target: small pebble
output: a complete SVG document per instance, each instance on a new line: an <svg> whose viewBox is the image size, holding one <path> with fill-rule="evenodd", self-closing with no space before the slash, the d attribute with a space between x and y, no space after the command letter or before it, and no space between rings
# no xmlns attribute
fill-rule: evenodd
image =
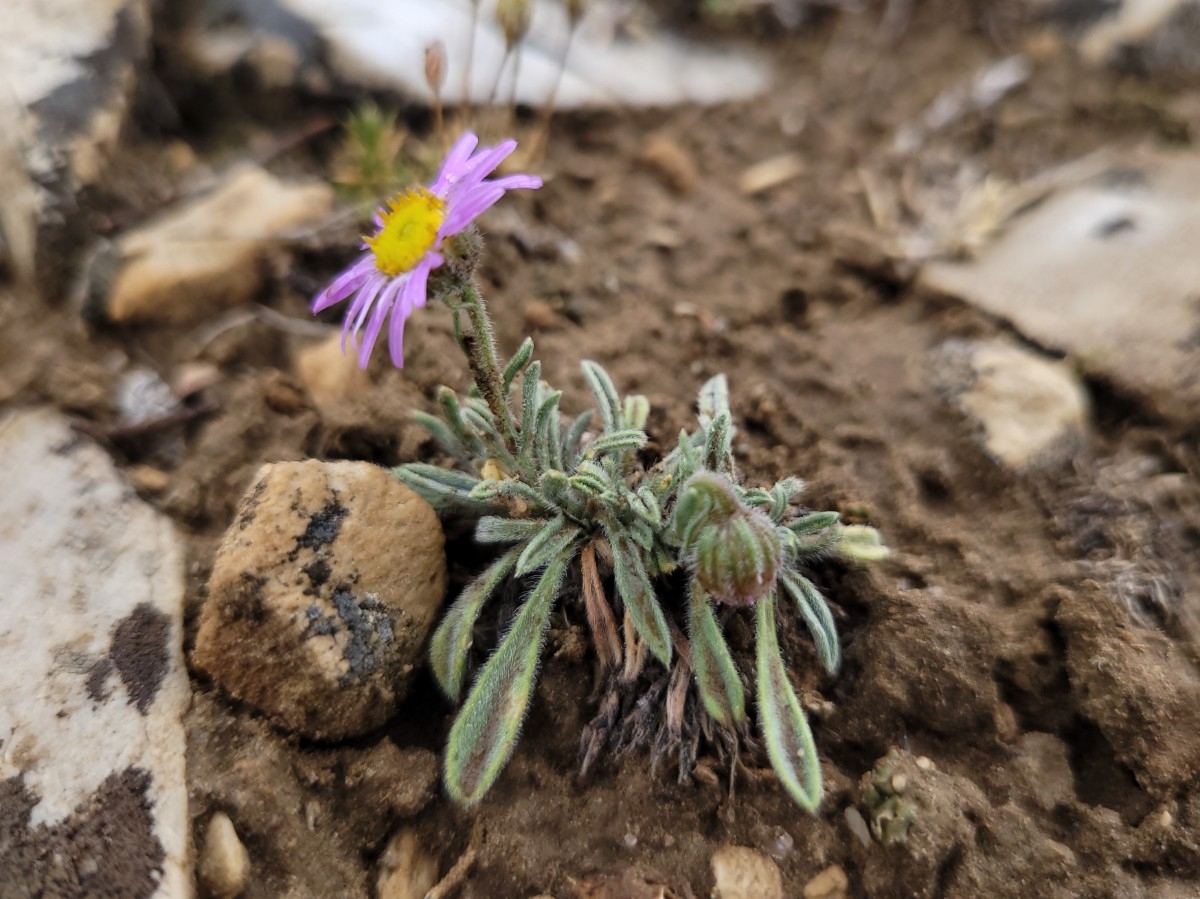
<svg viewBox="0 0 1200 899"><path fill-rule="evenodd" d="M698 184L700 176L695 163L690 155L675 141L663 135L657 135L648 139L639 157L640 162L652 171L676 194L683 195L692 193Z"/></svg>
<svg viewBox="0 0 1200 899"><path fill-rule="evenodd" d="M710 862L715 884L712 899L783 899L782 876L775 862L762 852L746 847L726 845L713 854Z"/></svg>
<svg viewBox="0 0 1200 899"><path fill-rule="evenodd" d="M833 865L823 870L808 882L803 889L803 899L845 899L848 893L849 883L847 875L841 866Z"/></svg>
<svg viewBox="0 0 1200 899"><path fill-rule="evenodd" d="M245 889L250 863L248 853L238 837L232 821L224 812L216 812L210 820L205 835L197 870L198 879L204 892L213 899L233 899Z"/></svg>
<svg viewBox="0 0 1200 899"><path fill-rule="evenodd" d="M934 770L935 766L932 760L925 756L920 756L915 759L915 763L918 768L923 771L927 771Z"/></svg>
<svg viewBox="0 0 1200 899"><path fill-rule="evenodd" d="M848 827L864 847L870 846L871 842L871 835L867 824L861 813L854 806L850 806L845 809L844 815Z"/></svg>
<svg viewBox="0 0 1200 899"><path fill-rule="evenodd" d="M891 779L891 786L894 792L898 794L903 793L907 786L907 778L905 774L901 773L895 773Z"/></svg>

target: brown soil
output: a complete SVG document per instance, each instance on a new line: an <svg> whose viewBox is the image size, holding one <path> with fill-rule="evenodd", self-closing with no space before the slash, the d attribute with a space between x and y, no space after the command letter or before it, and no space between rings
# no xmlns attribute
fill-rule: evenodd
<svg viewBox="0 0 1200 899"><path fill-rule="evenodd" d="M568 412L585 403L580 358L602 361L623 391L646 393L654 408L648 430L664 443L691 421L695 390L710 374L727 373L739 422L738 461L749 483L795 474L810 480L809 503L880 527L895 555L875 568L827 563L813 573L834 604L847 661L837 678L823 677L800 626L789 628L783 646L813 723L828 789L819 816L799 812L750 750L734 793L702 744L700 775L679 781L671 764L652 772L644 750L604 760L583 784L577 779L579 734L594 714L591 655L580 650L581 616L568 610L556 620L530 715L514 759L478 811L457 811L434 787L434 764L454 713L425 675L391 725L354 745L310 746L277 732L200 681L189 724L194 821L225 809L248 845L254 873L246 897L373 896L375 862L390 835L407 821L447 871L481 821L479 852L463 898L606 895L589 876L633 870L685 897L710 895L709 856L724 842L758 847L777 858L789 897L825 866L841 864L857 897L1200 896L1200 653L1187 631L1200 595L1200 463L1194 423L1162 422L1103 383L1093 383L1095 434L1068 466L1019 476L1003 470L980 450L972 425L930 386L929 352L947 338L1001 335L1007 326L958 302L924 295L878 250L857 170L898 177L888 152L894 132L944 90L1030 38L1032 27L982 3L919 3L908 26L890 42L878 35L879 12L831 16L798 35L760 39L779 66L778 89L754 103L724 108L559 117L544 162L545 189L505 201L525 222L491 235L483 275L503 349L513 350L532 324L545 379L565 390ZM196 359L217 364L223 377L203 394L216 410L174 429L109 441L121 462L166 470L166 488L147 496L171 516L190 540L190 621L194 621L216 545L259 464L314 456L398 463L435 454L408 413L428 409L436 385L466 386L445 310L430 308L409 322L407 368L394 372L378 353L370 391L344 408L319 413L296 378L292 354L311 342L255 320L206 340L195 330L86 330L66 307L13 310L0 339L0 396L52 402L98 430L113 421L114 352L167 372ZM992 117L970 116L932 140L929 163L979 154L993 171L1018 178L1110 143L1187 138L1187 126L1169 111L1197 98L1079 68L1058 52ZM843 814L851 805L871 820L859 782L893 749L887 772L905 772L913 817L907 844L860 844ZM349 257L350 242L304 250L261 301L300 320L310 291ZM760 196L742 196L736 178L746 166L787 149L803 154L802 175ZM700 177L689 195L640 161L648 135L666 136L694 163ZM278 163L285 169L323 165L329 146L307 142ZM450 544L455 590L479 562L465 538ZM579 244L578 262L528 235L550 225ZM152 202L128 192L118 222ZM799 135L785 137L780 124L803 121ZM734 619L733 643L749 633Z"/></svg>

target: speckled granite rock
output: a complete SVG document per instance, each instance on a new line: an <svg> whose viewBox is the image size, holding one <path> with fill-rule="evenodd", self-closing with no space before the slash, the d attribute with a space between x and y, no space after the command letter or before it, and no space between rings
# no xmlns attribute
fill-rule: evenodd
<svg viewBox="0 0 1200 899"><path fill-rule="evenodd" d="M6 585L0 596L0 799L0 895L27 896L190 897L184 717L191 696L182 654L183 557L170 523L136 497L101 449L75 432L67 420L51 410L22 410L0 420L0 467L7 483L0 493L0 565Z"/></svg>
<svg viewBox="0 0 1200 899"><path fill-rule="evenodd" d="M319 739L338 739L366 733L390 718L405 695L412 673L423 664L424 645L446 589L444 535L432 508L382 469L366 463L308 461L264 466L244 500L218 551L192 660L230 694L255 706L285 728Z"/></svg>

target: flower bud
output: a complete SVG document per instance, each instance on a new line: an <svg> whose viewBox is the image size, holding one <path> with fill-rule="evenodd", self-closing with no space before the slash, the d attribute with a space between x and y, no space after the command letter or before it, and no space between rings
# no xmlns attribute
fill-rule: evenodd
<svg viewBox="0 0 1200 899"><path fill-rule="evenodd" d="M783 546L775 525L765 513L743 502L732 485L724 476L703 470L690 478L681 488L674 515L675 532L681 543L682 555L691 569L698 584L717 601L733 605L751 605L772 588L783 558Z"/></svg>
<svg viewBox="0 0 1200 899"><path fill-rule="evenodd" d="M445 44L438 39L425 48L424 61L424 72L427 84L433 92L435 96L439 94L445 82L447 59Z"/></svg>
<svg viewBox="0 0 1200 899"><path fill-rule="evenodd" d="M520 42L528 31L531 17L531 5L530 0L498 0L494 15L504 34L507 45L510 49Z"/></svg>

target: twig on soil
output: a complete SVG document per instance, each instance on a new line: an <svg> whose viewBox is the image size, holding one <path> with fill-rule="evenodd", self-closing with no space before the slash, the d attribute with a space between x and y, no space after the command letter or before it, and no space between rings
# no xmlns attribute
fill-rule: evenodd
<svg viewBox="0 0 1200 899"><path fill-rule="evenodd" d="M484 829L481 819L476 819L466 849L443 878L424 894L424 899L445 899L449 896L464 882L474 863L484 836Z"/></svg>

